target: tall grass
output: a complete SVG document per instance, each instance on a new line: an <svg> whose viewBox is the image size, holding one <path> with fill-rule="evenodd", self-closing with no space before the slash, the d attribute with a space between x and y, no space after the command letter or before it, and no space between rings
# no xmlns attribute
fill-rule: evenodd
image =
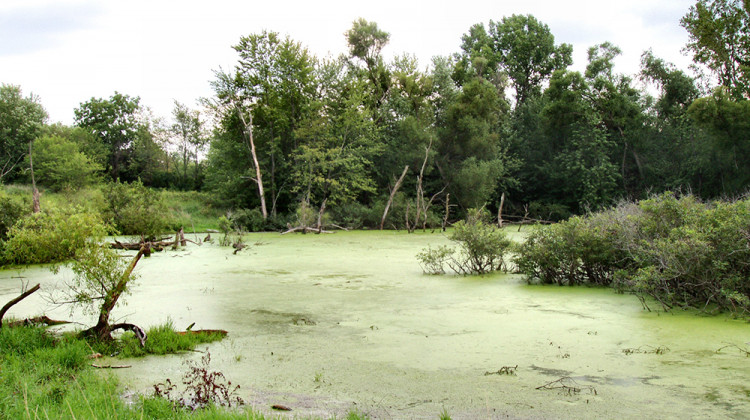
<svg viewBox="0 0 750 420"><path fill-rule="evenodd" d="M150 396L142 396L133 404L128 404L121 396L121 391L115 378L107 372L97 371L89 367L88 357L92 350L86 342L70 334L57 338L40 327L11 327L0 328L0 419L50 419L54 418L91 419L264 419L264 415L251 411L227 411L218 407L211 407L196 413L174 408L170 401ZM176 335L169 325L165 324L150 331L155 339L155 351L168 351L163 342ZM184 348L188 345L183 341L177 347ZM195 343L195 336L186 336L191 338Z"/></svg>

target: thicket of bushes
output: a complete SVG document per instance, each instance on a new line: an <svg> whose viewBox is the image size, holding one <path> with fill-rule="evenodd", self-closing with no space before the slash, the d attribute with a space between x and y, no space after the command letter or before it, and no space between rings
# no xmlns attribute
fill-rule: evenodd
<svg viewBox="0 0 750 420"><path fill-rule="evenodd" d="M518 271L526 275L529 282L564 285L590 284L611 286L620 290L633 292L642 298L649 295L666 309L675 307L725 310L740 314L750 311L750 198L733 201L702 202L689 194L679 197L669 192L637 203L623 203L612 209L586 216L574 217L564 222L536 229L518 249L518 254L514 261Z"/></svg>

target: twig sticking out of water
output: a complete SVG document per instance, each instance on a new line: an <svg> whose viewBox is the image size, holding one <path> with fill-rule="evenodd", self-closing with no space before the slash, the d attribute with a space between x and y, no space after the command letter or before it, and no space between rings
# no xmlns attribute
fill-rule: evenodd
<svg viewBox="0 0 750 420"><path fill-rule="evenodd" d="M740 347L739 345L732 343L730 343L716 350L717 353L726 348L735 348L742 353L747 357L750 357L750 351L746 348Z"/></svg>
<svg viewBox="0 0 750 420"><path fill-rule="evenodd" d="M658 346L656 347L648 345L644 345L637 348L627 348L622 350L623 353L627 355L636 354L651 354L662 355L671 350L665 346Z"/></svg>
<svg viewBox="0 0 750 420"><path fill-rule="evenodd" d="M593 386L583 385L578 384L575 380L570 377L565 376L536 388L538 390L545 390L558 389L565 393L569 395L574 395L578 394L583 390L587 390L594 395L598 395L596 390Z"/></svg>
<svg viewBox="0 0 750 420"><path fill-rule="evenodd" d="M516 375L516 371L518 367L518 365L514 365L516 366L504 366L499 369L499 370L491 372L488 371L484 373L485 376L492 375Z"/></svg>

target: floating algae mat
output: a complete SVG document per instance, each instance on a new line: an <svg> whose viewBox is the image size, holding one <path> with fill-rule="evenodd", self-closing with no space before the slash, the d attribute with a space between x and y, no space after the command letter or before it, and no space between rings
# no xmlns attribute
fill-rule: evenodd
<svg viewBox="0 0 750 420"><path fill-rule="evenodd" d="M127 301L113 316L144 326L159 324L170 318L179 330L195 322L194 329L226 329L230 336L209 346L212 369L222 371L232 383L241 385L239 396L259 410L267 411L276 403L292 408L292 417L341 417L352 409L376 418L435 418L444 411L454 418L666 418L750 418L750 359L743 350L750 348L750 325L745 321L683 313L647 312L636 298L606 289L528 286L515 274L478 277L423 275L414 255L425 247L449 243L441 233L341 232L329 235L250 234L244 239L250 247L233 256L232 249L210 244L156 254L138 264L139 279ZM126 361L134 367L116 372L131 391L150 393L153 385L168 378L178 382L186 368L183 361L200 359L199 352ZM71 278L65 271L54 277L45 268L0 272L0 302L15 297L21 280L48 285ZM13 308L15 317L37 314L45 302L35 295ZM67 318L67 312L50 311L50 317Z"/></svg>

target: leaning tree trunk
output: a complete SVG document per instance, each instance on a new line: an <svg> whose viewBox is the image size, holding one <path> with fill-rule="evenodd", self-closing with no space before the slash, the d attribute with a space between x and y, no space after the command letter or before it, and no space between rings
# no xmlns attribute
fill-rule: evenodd
<svg viewBox="0 0 750 420"><path fill-rule="evenodd" d="M398 179L393 188L391 192L383 214L380 225L380 230L383 230L384 225L389 209L392 204L393 200L405 177L408 171L409 167L407 164L404 169L401 175Z"/></svg>
<svg viewBox="0 0 750 420"><path fill-rule="evenodd" d="M133 270L140 259L149 249L149 244L143 244L138 252L120 278L120 279L113 289L107 292L100 310L98 320L96 325L87 330L83 331L82 335L90 336L102 341L110 340L112 330L117 329L109 325L109 317L119 298L126 288ZM117 324L120 325L127 325L125 324Z"/></svg>

